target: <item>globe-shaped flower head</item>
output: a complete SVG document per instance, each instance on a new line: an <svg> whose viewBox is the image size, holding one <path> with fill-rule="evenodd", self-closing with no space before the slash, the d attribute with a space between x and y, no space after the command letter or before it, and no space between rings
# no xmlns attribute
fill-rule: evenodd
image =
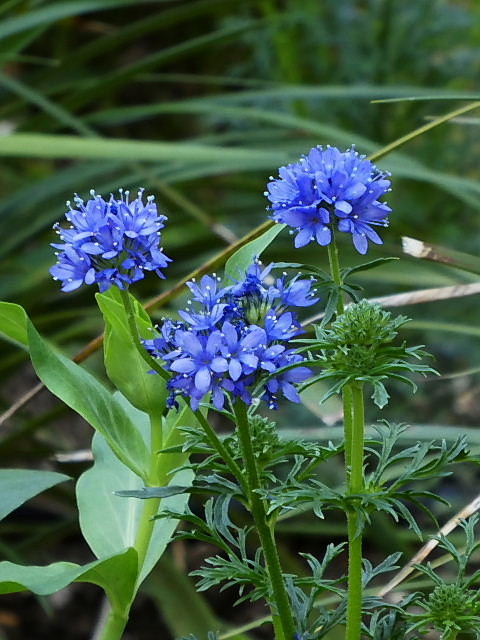
<svg viewBox="0 0 480 640"><path fill-rule="evenodd" d="M209 392L216 408L221 410L227 397L234 399L239 398L249 405L253 402L255 393L272 408L276 408L280 395L293 402L301 402L296 386L312 375L311 369L301 365L305 358L296 352L289 340L303 332L294 308L309 307L318 301L313 288L315 281L297 276L288 280L286 274L274 280L270 274L273 264L265 268L255 261L234 285L222 286L220 277L205 275L198 283L194 281L187 283L193 295L186 311L179 311L182 321L165 320L157 337L143 342L153 357L163 360L165 368L173 374L168 384L170 392L169 405L174 406L178 395L189 398L192 408L196 410Z"/></svg>
<svg viewBox="0 0 480 640"><path fill-rule="evenodd" d="M69 209L66 214L66 218L70 225L66 230L58 224L54 226L63 243L54 244L58 261L50 270L53 278L62 281L62 291L72 291L84 284L97 283L102 292L115 285L122 289L144 277L144 271L155 271L160 277L164 277L161 271L171 260L164 254L160 245L161 233L166 217L158 214L153 196L148 196L145 203L143 199L143 189L139 189L136 200L129 201L129 191L119 190L120 199L115 199L112 194L108 202L91 190L91 198L86 203L77 195L74 199L74 208L67 202Z"/></svg>
<svg viewBox="0 0 480 640"><path fill-rule="evenodd" d="M379 171L376 166L352 148L343 152L333 147L323 148L319 146L311 150L307 156L301 158L299 162L290 164L279 169L279 179L272 179L265 194L271 202L272 218L277 222L284 223L296 230L295 247L302 247L316 240L322 247L332 243L332 232L336 227L339 231L351 233L354 245L359 253L364 254L368 251L368 241L382 245L382 240L372 226L388 226L387 218L392 209L380 199L390 190L389 174Z"/></svg>

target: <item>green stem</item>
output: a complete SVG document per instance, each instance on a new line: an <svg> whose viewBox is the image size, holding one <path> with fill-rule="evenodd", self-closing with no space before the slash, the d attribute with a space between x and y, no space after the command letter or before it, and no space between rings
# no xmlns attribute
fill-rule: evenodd
<svg viewBox="0 0 480 640"><path fill-rule="evenodd" d="M106 624L103 630L102 640L117 640L121 638L124 630L128 621L128 612L118 612L111 610L108 616Z"/></svg>
<svg viewBox="0 0 480 640"><path fill-rule="evenodd" d="M261 488L261 483L252 442L247 407L241 400L234 404L234 410L237 423L239 440L245 467L250 507L262 548L273 597L274 604L271 608L276 640L293 640L295 633L295 626L292 614L291 607L284 580L273 532L268 526L266 508L263 500L256 491Z"/></svg>
<svg viewBox="0 0 480 640"><path fill-rule="evenodd" d="M364 486L363 464L364 460L364 416L363 383L354 381L343 388L343 404L345 447L345 463L348 491L349 495L362 493ZM349 553L348 568L348 587L347 624L345 640L360 640L361 633L362 603L362 535L360 530L358 515L350 509L347 514L348 546ZM328 248L329 261L332 278L338 288L337 316L344 313L344 304L341 289L343 283L337 247L332 227L332 241Z"/></svg>
<svg viewBox="0 0 480 640"><path fill-rule="evenodd" d="M152 498L145 501L139 524L134 546L137 551L138 559L137 584L132 599L122 611L113 609L110 613L100 640L120 640L128 620L131 606L136 593L141 583L140 576L150 545L154 527L156 522L154 518L158 514L161 498ZM150 463L148 481L148 486L158 486L166 482L167 478L159 472L158 463L158 452L162 447L163 443L162 424L162 417L151 417L150 426Z"/></svg>
<svg viewBox="0 0 480 640"><path fill-rule="evenodd" d="M160 504L160 497L145 500L134 544L137 551L138 561L137 582L132 599L122 610L112 609L109 615L101 637L102 640L120 640L128 620L130 609L141 582L140 577L150 545L156 521L154 519L158 512ZM150 454L149 469L147 479L147 486L159 486L166 482L167 478L159 471L159 462L158 451L162 449L163 443L163 429L162 416L150 415ZM169 379L168 375L148 353L142 344L135 318L135 312L130 295L127 290L121 290L122 301L127 315L130 331L137 349L139 353L147 363L163 377Z"/></svg>
<svg viewBox="0 0 480 640"><path fill-rule="evenodd" d="M135 345L140 355L149 366L165 380L169 380L170 376L147 351L142 343L142 339L139 333L135 317L136 316L131 297L128 290L120 290L122 300L126 313L130 331Z"/></svg>
<svg viewBox="0 0 480 640"><path fill-rule="evenodd" d="M240 468L223 443L202 413L199 410L194 412L194 414L204 430L210 444L214 447L228 467L232 474L239 482L247 497L248 497L248 488L244 478L243 472Z"/></svg>
<svg viewBox="0 0 480 640"><path fill-rule="evenodd" d="M354 510L348 510L347 515L349 556L348 573L348 594L346 640L360 640L361 634L362 602L362 535L358 515ZM351 430L350 434L345 434L351 439L347 448L350 452L350 467L347 471L348 485L348 494L353 495L361 493L364 489L364 412L363 383L357 381L351 384L352 410Z"/></svg>
<svg viewBox="0 0 480 640"><path fill-rule="evenodd" d="M332 234L332 242L327 246L330 269L333 280L339 289L338 294L337 311L337 315L340 315L344 313L344 304L342 294L340 288L343 284L343 279L341 274L338 251L337 245L335 239L334 231L332 226L331 230Z"/></svg>
<svg viewBox="0 0 480 640"><path fill-rule="evenodd" d="M136 548L138 556L138 575L144 564L149 547L155 523L154 517L158 512L160 504L160 498L153 498L146 500L141 517L134 546ZM148 477L148 486L160 486L168 480L159 473L158 468L159 459L158 452L163 447L162 416L151 416L151 428L150 467Z"/></svg>
<svg viewBox="0 0 480 640"><path fill-rule="evenodd" d="M345 464L348 475L351 466L351 454L352 432L353 410L353 401L351 385L346 385L343 390L343 409L344 423L345 445ZM343 285L343 279L341 273L338 250L333 227L332 228L332 241L328 246L328 255L331 274L332 278L339 289L338 293L337 310L337 316L344 314L344 304L342 294L340 289Z"/></svg>

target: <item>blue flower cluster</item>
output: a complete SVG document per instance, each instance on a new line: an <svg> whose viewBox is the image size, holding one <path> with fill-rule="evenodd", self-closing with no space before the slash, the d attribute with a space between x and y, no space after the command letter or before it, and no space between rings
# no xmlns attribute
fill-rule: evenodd
<svg viewBox="0 0 480 640"><path fill-rule="evenodd" d="M67 292L77 289L83 284L97 283L102 292L115 285L122 289L144 277L144 271L155 271L159 276L164 277L160 269L166 268L171 260L164 253L160 246L161 236L160 230L164 227L165 216L158 214L153 196L147 196L145 205L143 198L143 189L139 189L136 200L129 201L129 191L119 190L120 198L116 200L112 194L108 202L91 190L91 198L86 203L76 195L74 200L75 208L67 201L68 210L65 216L71 227L64 229L57 223L54 227L62 240L62 244L54 244L58 261L50 270L53 278L62 282L62 290Z"/></svg>
<svg viewBox="0 0 480 640"><path fill-rule="evenodd" d="M289 307L309 307L318 301L313 290L314 280L297 277L287 280L286 273L274 280L270 274L273 264L264 269L257 260L247 271L242 281L223 287L219 277L205 275L198 283L194 281L188 283L192 296L186 311L179 311L183 321L164 320L159 337L144 342L150 354L163 360L173 375L168 384L171 392L170 405L175 405L177 394L190 398L192 408L196 409L207 394L211 393L214 406L221 410L228 394L249 404L253 402L252 389L264 377L260 392L271 408L276 408L279 394L294 402L301 401L294 385L310 377L311 370L303 366L294 367L275 376L275 372L284 367L302 362L304 358L288 345L290 339L302 332L297 316Z"/></svg>
<svg viewBox="0 0 480 640"><path fill-rule="evenodd" d="M382 241L372 226L388 226L387 217L391 211L390 207L380 200L390 189L389 174L379 171L364 155L360 155L354 148L342 152L338 149L329 146L324 149L320 146L313 149L298 162L279 168L279 180L272 177L265 194L271 202L272 217L276 222L285 223L297 231L295 242L297 248L304 246L315 240L322 246L330 245L333 237L332 232L335 222L339 231L351 233L354 245L359 253L364 254L368 251L368 241L382 245Z"/></svg>

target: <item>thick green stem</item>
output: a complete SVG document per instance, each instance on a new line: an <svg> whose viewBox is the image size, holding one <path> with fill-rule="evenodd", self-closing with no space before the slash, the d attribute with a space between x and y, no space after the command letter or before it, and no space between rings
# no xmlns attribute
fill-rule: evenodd
<svg viewBox="0 0 480 640"><path fill-rule="evenodd" d="M160 503L159 497L146 500L140 520L134 547L137 549L138 559L139 575L144 563L149 547L155 523L154 518L158 511ZM158 464L159 460L158 451L163 447L162 420L162 416L155 416L151 418L151 429L150 466L148 478L148 484L151 486L160 486L165 483L167 479L163 475L158 473Z"/></svg>
<svg viewBox="0 0 480 640"><path fill-rule="evenodd" d="M160 498L153 498L144 501L143 509L140 519L134 545L138 556L138 563L137 582L131 602L127 604L123 610L111 609L100 640L120 640L128 620L133 599L141 583L140 577L150 545L155 524L155 517L158 512L160 504ZM167 478L159 471L159 462L158 451L163 447L163 429L162 416L152 415L150 419L150 457L147 484L151 486L159 486L166 482ZM158 370L158 365L154 359L150 357L142 345L135 318L135 313L130 296L127 291L121 291L123 302L127 316L131 333L138 352L153 369ZM161 375L168 378L168 374L160 368Z"/></svg>
<svg viewBox="0 0 480 640"><path fill-rule="evenodd" d="M128 611L120 613L111 610L108 616L107 621L103 630L102 640L119 640L122 636L125 628L128 621Z"/></svg>
<svg viewBox="0 0 480 640"><path fill-rule="evenodd" d="M351 510L347 512L349 556L348 577L348 594L346 640L360 640L361 634L362 600L362 533L360 529L358 516L355 511ZM352 411L351 432L347 435L351 438L347 448L350 452L350 466L347 470L348 486L348 494L353 495L362 493L364 486L364 414L363 383L359 382L351 383Z"/></svg>
<svg viewBox="0 0 480 640"><path fill-rule="evenodd" d="M276 640L293 640L295 633L295 626L287 593L273 532L268 525L265 505L257 490L261 488L261 483L252 442L247 407L242 401L238 401L234 406L240 444L245 467L250 508L256 526L263 552L270 583L274 604L271 608Z"/></svg>
<svg viewBox="0 0 480 640"><path fill-rule="evenodd" d="M120 640L128 620L131 606L135 595L141 583L140 576L150 545L155 524L154 518L158 512L160 504L160 498L145 499L134 545L138 556L138 565L137 582L131 602L121 611L113 609L110 613L100 640ZM151 417L150 450L150 465L147 483L151 486L159 486L168 480L158 469L158 452L162 447L163 443L162 424L162 416Z"/></svg>
<svg viewBox="0 0 480 640"><path fill-rule="evenodd" d="M345 447L345 465L348 490L348 494L357 494L362 492L364 488L364 476L363 472L364 454L364 417L363 384L358 381L345 386L343 390L343 404ZM346 640L361 640L362 600L362 534L360 530L358 516L353 510L348 510L347 515L348 545L349 554L348 567L348 594ZM332 230L332 241L328 248L329 261L332 278L339 289L337 307L337 316L344 313L344 304L341 289L343 282L333 228Z"/></svg>

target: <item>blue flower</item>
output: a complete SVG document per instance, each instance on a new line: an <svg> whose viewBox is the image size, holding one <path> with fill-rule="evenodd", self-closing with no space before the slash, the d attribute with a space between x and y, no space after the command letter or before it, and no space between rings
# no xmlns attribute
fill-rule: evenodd
<svg viewBox="0 0 480 640"><path fill-rule="evenodd" d="M209 390L212 373L220 373L226 371L228 367L226 359L222 357L217 357L221 341L219 332L215 332L211 333L208 339L203 336L198 337L187 331L179 331L176 335L176 342L180 347L182 351L182 356L174 359L170 366L171 370L180 373L194 375L194 382L196 389L204 394Z"/></svg>
<svg viewBox="0 0 480 640"><path fill-rule="evenodd" d="M217 409L224 407L226 398L240 398L249 405L253 402L252 391L260 385L260 393L272 406L276 406L277 399L280 394L295 402L301 401L293 385L312 374L306 367L284 371L277 376L276 371L289 365L302 363L305 359L288 348L289 340L300 333L302 329L295 312L288 307L307 307L317 301L313 292L314 280L295 278L288 280L285 274L275 282L270 273L274 265L264 268L257 261L247 269L243 279L230 286L222 286L216 277L205 276L198 282L188 283L194 298L188 303L188 311L179 311L183 321L164 320L159 336L143 342L150 354L164 361L166 367L173 375L168 384L170 393L169 406L176 406L176 396L181 395L190 399L192 408L196 409L209 393Z"/></svg>
<svg viewBox="0 0 480 640"><path fill-rule="evenodd" d="M202 303L209 309L213 308L225 294L225 289L219 286L221 279L214 274L213 276L205 275L202 277L200 283L197 283L194 279L186 284L188 286L193 295L192 300Z"/></svg>
<svg viewBox="0 0 480 640"><path fill-rule="evenodd" d="M256 352L258 348L261 344L266 342L266 334L261 328L253 326L247 331L238 330L232 323L225 321L222 326L222 331L223 343L221 347L222 354L228 359L228 370L231 380L235 382L239 379L242 374L250 375L258 366L259 358Z"/></svg>
<svg viewBox="0 0 480 640"><path fill-rule="evenodd" d="M297 366L274 377L268 380L265 386L265 393L264 398L268 403L270 408L276 409L278 405L278 397L280 393L289 400L296 403L300 403L300 397L294 385L306 380L311 377L313 371L309 368L304 366ZM287 366L300 363L304 360L302 356L293 352L293 349L282 353L277 363L277 369Z"/></svg>
<svg viewBox="0 0 480 640"><path fill-rule="evenodd" d="M275 287L282 304L282 305L296 307L307 307L316 304L319 300L312 288L315 282L313 278L309 279L302 279L298 277L288 281L285 272L281 278L277 279Z"/></svg>
<svg viewBox="0 0 480 640"><path fill-rule="evenodd" d="M388 205L380 200L390 190L389 174L379 171L364 155L360 155L354 148L342 152L335 147L316 147L298 162L279 168L279 179L272 179L265 194L271 202L272 218L277 222L284 223L296 230L295 247L302 247L315 240L324 247L332 242L334 227L343 232L351 233L354 245L359 253L364 254L368 251L368 240L377 244L382 244L382 240L371 226L388 226L388 216L392 209Z"/></svg>
<svg viewBox="0 0 480 640"><path fill-rule="evenodd" d="M145 271L154 271L163 278L161 270L165 268L171 260L164 254L160 245L161 233L166 217L158 214L153 195L148 197L143 202L143 189L138 192L137 198L129 202L129 191L120 190L120 199L115 199L112 194L108 202L91 190L91 199L85 203L78 195L74 200L74 207L68 202L69 211L65 214L70 227L65 229L56 224L55 228L63 243L52 244L57 250L57 264L50 269L53 278L62 281L62 291L72 291L84 284L97 283L102 292L115 285L122 289L127 288L130 284L143 278Z"/></svg>

